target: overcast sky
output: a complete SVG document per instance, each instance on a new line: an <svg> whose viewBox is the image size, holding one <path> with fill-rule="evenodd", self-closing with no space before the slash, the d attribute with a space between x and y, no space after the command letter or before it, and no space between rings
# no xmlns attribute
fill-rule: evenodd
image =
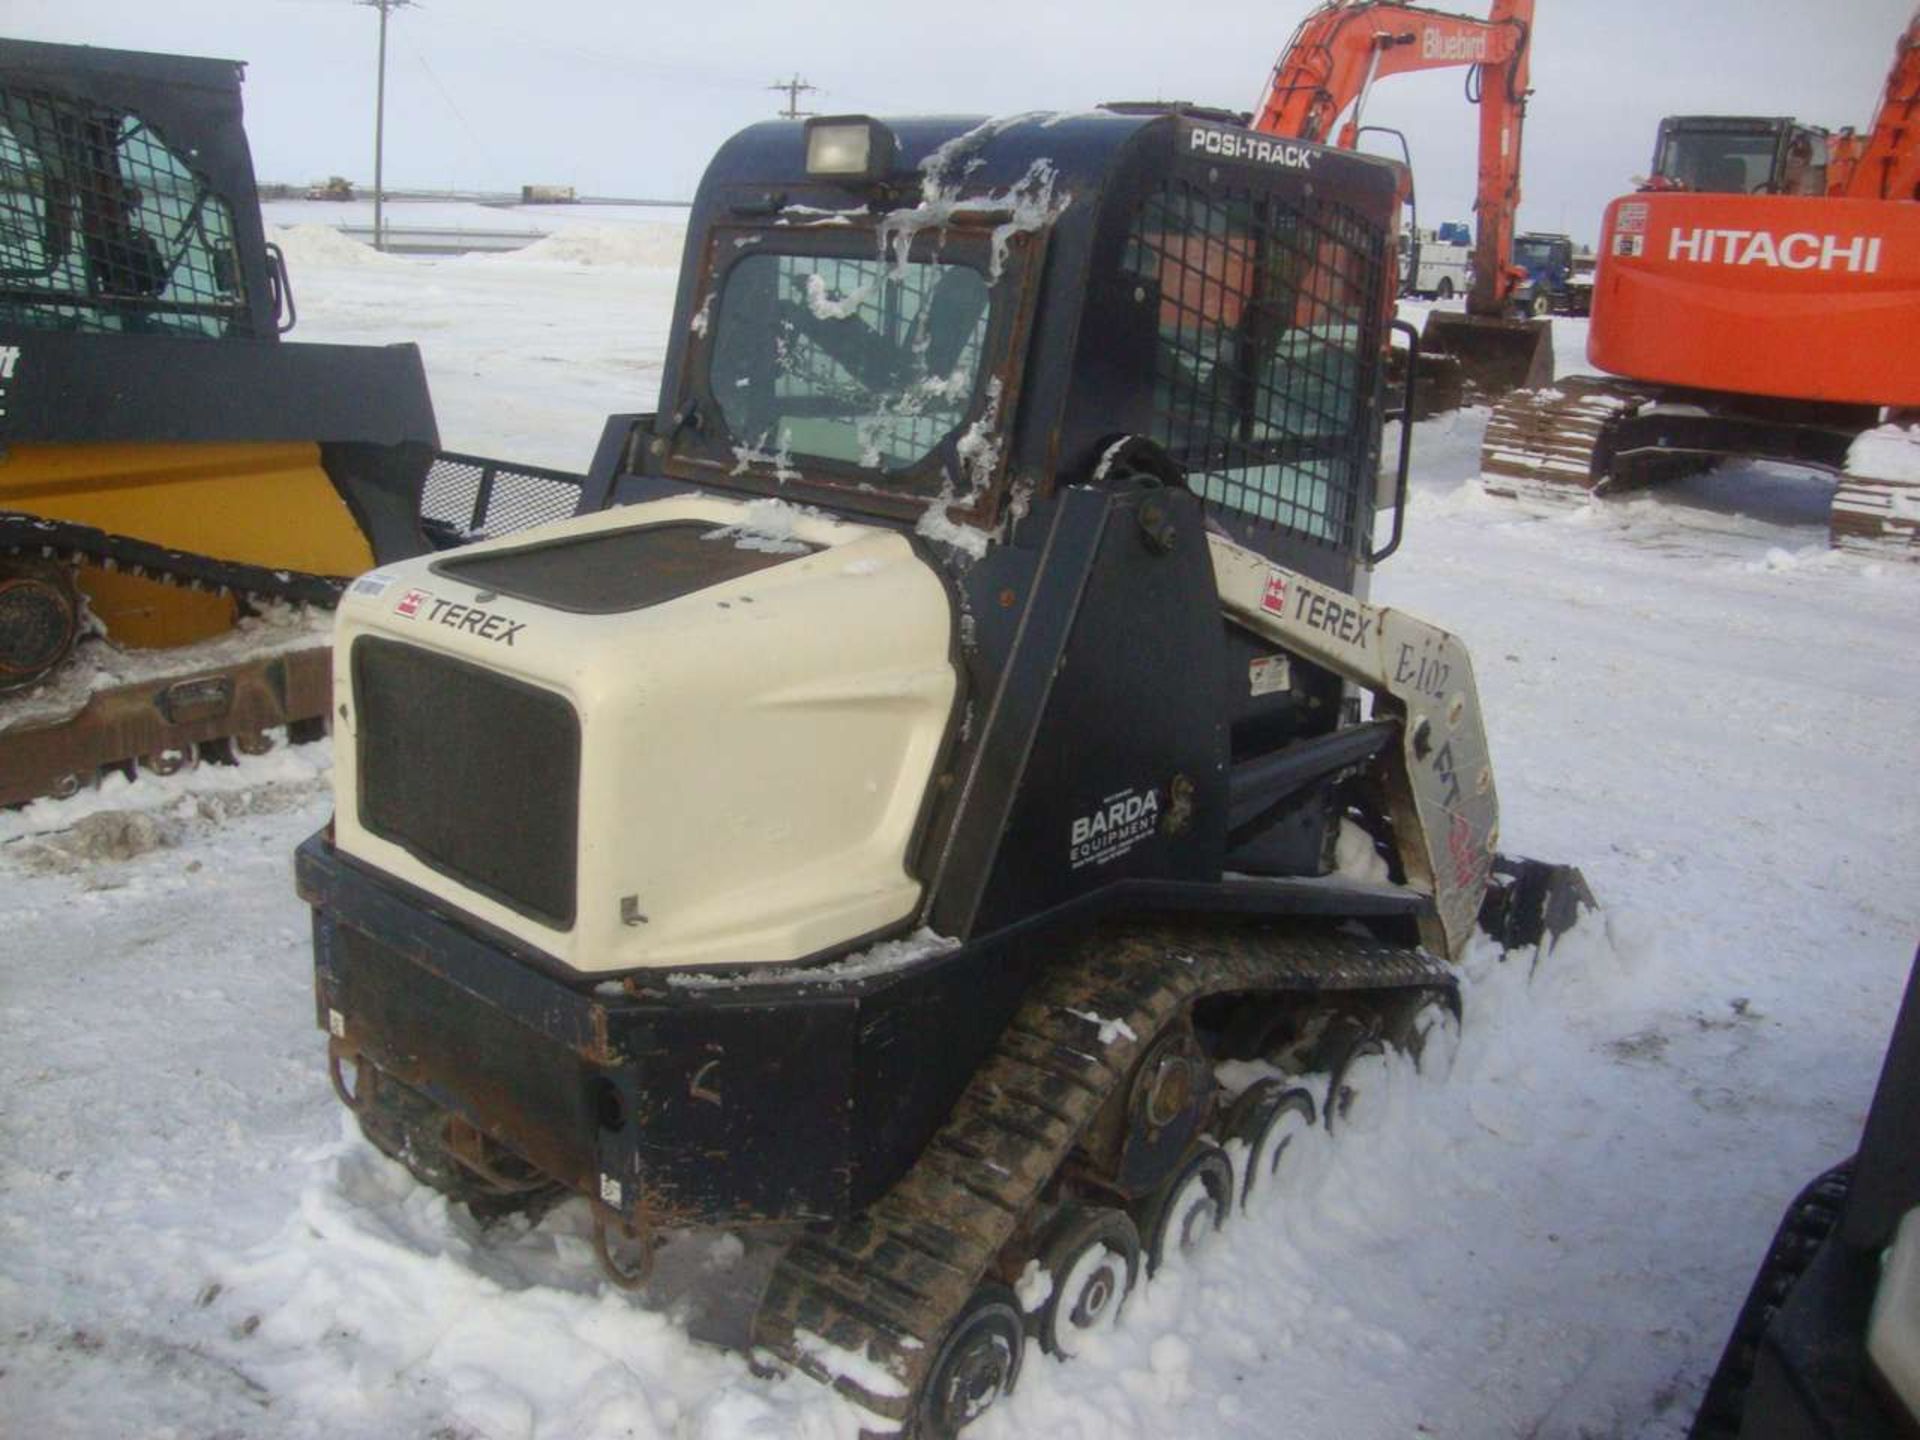
<svg viewBox="0 0 1920 1440"><path fill-rule="evenodd" d="M389 186L506 189L530 182L572 184L586 194L689 199L711 150L733 130L774 114L785 98L766 87L795 73L819 87L802 105L825 112L962 113L1081 108L1110 99L1179 98L1249 110L1308 0L1215 0L1207 5L1116 0L981 0L923 9L894 0L594 4L587 0L428 0L393 14L389 31L386 175ZM1868 124L1911 0L1538 0L1521 225L1594 240L1604 202L1647 168L1657 119L1668 113L1784 113L1831 127ZM334 173L371 180L378 14L353 0L5 0L0 26L23 38L222 56L249 62L245 104L256 169L262 178L302 183ZM1368 121L1404 128L1412 144L1423 223L1470 216L1476 132L1457 68L1384 80L1369 105ZM1481 13L1487 0L1453 0L1440 7Z"/></svg>

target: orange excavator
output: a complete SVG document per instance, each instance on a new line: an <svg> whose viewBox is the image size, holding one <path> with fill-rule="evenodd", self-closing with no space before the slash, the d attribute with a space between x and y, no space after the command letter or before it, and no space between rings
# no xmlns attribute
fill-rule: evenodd
<svg viewBox="0 0 1920 1440"><path fill-rule="evenodd" d="M1492 493L1534 497L1614 491L1675 478L1731 456L1780 461L1827 471L1841 477L1830 520L1833 545L1920 561L1920 430L1900 424L1920 417L1920 9L1902 33L1873 124L1864 135L1823 130L1772 117L1671 117L1661 124L1651 175L1638 193L1615 200L1605 213L1588 348L1589 361L1618 379L1580 376L1538 393L1513 395L1495 410L1482 452L1482 476Z"/></svg>
<svg viewBox="0 0 1920 1440"><path fill-rule="evenodd" d="M1358 144L1369 90L1382 77L1412 71L1465 66L1467 97L1479 110L1479 150L1473 278L1465 313L1430 312L1420 349L1453 373L1428 371L1429 409L1436 390L1452 405L1473 392L1492 395L1552 381L1552 354L1548 321L1516 319L1518 287L1524 275L1510 260L1520 196L1522 137L1528 89L1534 0L1493 0L1487 19L1378 0L1327 0L1303 19L1275 66L1252 123L1255 130L1352 149Z"/></svg>

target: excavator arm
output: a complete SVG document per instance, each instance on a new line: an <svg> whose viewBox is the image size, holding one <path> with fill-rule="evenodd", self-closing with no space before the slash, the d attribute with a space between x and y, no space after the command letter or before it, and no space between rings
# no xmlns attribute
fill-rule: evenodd
<svg viewBox="0 0 1920 1440"><path fill-rule="evenodd" d="M1916 9L1896 47L1895 56L1872 127L1864 138L1843 135L1845 143L1836 146L1834 173L1830 177L1830 194L1842 198L1893 200L1920 200L1920 7Z"/></svg>
<svg viewBox="0 0 1920 1440"><path fill-rule="evenodd" d="M1508 261L1520 197L1521 134L1528 89L1533 0L1495 0L1486 19L1378 0L1329 0L1302 22L1278 61L1257 109L1254 129L1327 144L1343 114L1336 144L1354 149L1366 98L1375 80L1392 74L1452 67L1473 67L1468 91L1479 107L1480 138L1476 212L1475 279L1469 314L1504 318L1516 285Z"/></svg>

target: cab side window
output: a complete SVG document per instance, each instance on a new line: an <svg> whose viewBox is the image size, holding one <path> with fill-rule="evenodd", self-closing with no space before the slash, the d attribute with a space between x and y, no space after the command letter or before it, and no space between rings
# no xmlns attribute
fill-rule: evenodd
<svg viewBox="0 0 1920 1440"><path fill-rule="evenodd" d="M143 119L73 95L0 88L0 318L14 324L89 332L122 331L217 336L245 328L247 316L231 206Z"/></svg>
<svg viewBox="0 0 1920 1440"><path fill-rule="evenodd" d="M1344 550L1354 549L1369 517L1377 443L1369 402L1377 385L1385 234L1335 202L1308 200L1295 204L1251 192L1209 190L1175 179L1149 196L1135 219L1123 263L1135 294L1157 307L1157 339L1153 359L1154 436L1189 472L1194 491L1218 506Z"/></svg>

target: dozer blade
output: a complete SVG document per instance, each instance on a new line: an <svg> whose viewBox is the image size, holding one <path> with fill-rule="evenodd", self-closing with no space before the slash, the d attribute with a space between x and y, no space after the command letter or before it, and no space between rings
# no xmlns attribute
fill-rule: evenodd
<svg viewBox="0 0 1920 1440"><path fill-rule="evenodd" d="M1574 926L1582 914L1598 906L1580 870L1574 866L1495 855L1489 885L1482 902L1478 925L1506 950L1516 950L1542 944L1549 946Z"/></svg>
<svg viewBox="0 0 1920 1440"><path fill-rule="evenodd" d="M1553 382L1553 354L1550 321L1494 319L1447 311L1430 311L1420 339L1422 356L1450 357L1457 365L1463 404L1497 397L1513 390L1546 387Z"/></svg>

